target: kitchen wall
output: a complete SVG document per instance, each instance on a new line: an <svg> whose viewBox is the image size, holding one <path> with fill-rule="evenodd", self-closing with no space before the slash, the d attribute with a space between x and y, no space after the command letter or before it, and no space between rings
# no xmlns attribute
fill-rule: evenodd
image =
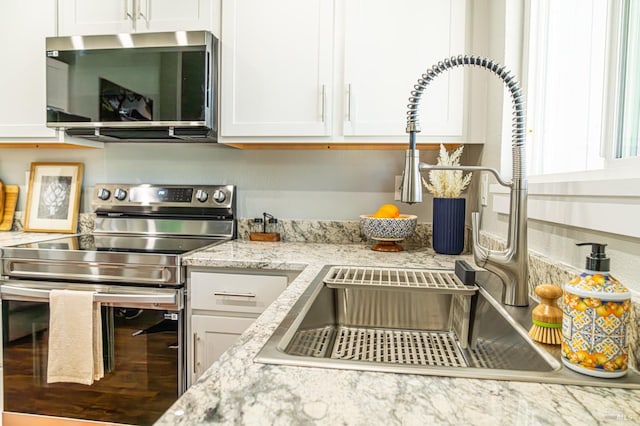
<svg viewBox="0 0 640 426"><path fill-rule="evenodd" d="M380 204L393 202L394 177L402 172L404 151L318 150L241 150L218 145L204 144L117 143L108 145L103 149L0 149L0 178L4 183L21 185L18 210L24 211L27 189L24 176L32 161L59 161L82 162L85 166L83 189L82 212L90 212L90 194L96 183L104 182L177 184L182 183L235 184L238 188L238 215L242 218L260 217L265 210L278 218L341 220L357 220L359 215L374 212ZM431 222L430 201L411 206L401 205L402 212L417 214L421 222ZM423 152L423 159L433 161L437 152ZM476 150L470 148L467 158Z"/></svg>

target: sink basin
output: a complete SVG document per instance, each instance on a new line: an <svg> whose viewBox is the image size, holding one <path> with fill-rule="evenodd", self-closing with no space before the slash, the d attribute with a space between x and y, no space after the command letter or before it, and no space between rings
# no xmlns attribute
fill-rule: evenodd
<svg viewBox="0 0 640 426"><path fill-rule="evenodd" d="M528 308L505 307L500 302L500 284L491 283L490 274L485 272L475 275L487 278L486 285L478 279L466 286L452 270L437 270L328 266L322 270L295 304L256 357L258 363L395 373L601 386L640 388L640 374L631 368L626 376L616 379L601 379L579 374L561 366L559 347L540 344L531 340L527 333L530 326L530 312L536 301Z"/></svg>

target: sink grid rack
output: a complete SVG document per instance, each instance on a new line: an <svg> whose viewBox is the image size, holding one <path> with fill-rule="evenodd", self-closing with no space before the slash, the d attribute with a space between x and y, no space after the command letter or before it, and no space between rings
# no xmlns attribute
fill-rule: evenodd
<svg viewBox="0 0 640 426"><path fill-rule="evenodd" d="M452 270L371 267L351 266L335 266L330 268L323 281L328 288L351 288L355 286L363 288L376 289L387 288L426 291L464 295L473 295L479 289L474 285L465 285Z"/></svg>
<svg viewBox="0 0 640 426"><path fill-rule="evenodd" d="M453 270L406 268L365 267L360 266L332 266L323 279L324 284L330 288L341 288L350 289L357 288L375 290L383 290L388 289L452 294L451 302L450 329L457 335L460 346L465 350L468 346L469 320L471 308L471 296L475 295L478 289L476 285L464 284Z"/></svg>
<svg viewBox="0 0 640 426"><path fill-rule="evenodd" d="M474 348L466 351L462 349L454 333L449 331L415 331L384 329L374 329L339 326L328 326L298 331L289 345L288 352L293 355L348 360L392 363L423 366L501 368L501 357L481 341L477 342Z"/></svg>

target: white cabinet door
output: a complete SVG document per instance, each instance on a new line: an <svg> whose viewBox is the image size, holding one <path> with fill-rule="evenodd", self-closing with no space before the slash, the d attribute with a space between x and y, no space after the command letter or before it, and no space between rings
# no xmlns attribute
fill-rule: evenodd
<svg viewBox="0 0 640 426"><path fill-rule="evenodd" d="M174 0L140 0L140 10L142 15L141 20L138 25L138 31L144 31L157 32L182 30L180 31L203 30L211 31L217 36L219 36L219 20L220 0L181 0L177 2ZM213 6L217 3L217 7Z"/></svg>
<svg viewBox="0 0 640 426"><path fill-rule="evenodd" d="M255 318L231 317L212 315L192 315L191 320L191 326L193 341L193 358L192 383L194 383L228 348L234 344L237 339L255 320Z"/></svg>
<svg viewBox="0 0 640 426"><path fill-rule="evenodd" d="M463 54L465 43L465 0L407 0L392 2L385 0L346 0L341 4L345 7L344 99L344 135L349 136L405 136L407 103L413 86L424 71L435 63L453 55ZM426 90L420 104L422 129L421 136L461 136L463 132L463 95L464 83L462 70L455 70L439 76Z"/></svg>
<svg viewBox="0 0 640 426"><path fill-rule="evenodd" d="M207 30L219 34L219 0L182 0L178 2L173 0L59 0L59 35L88 35L145 32Z"/></svg>
<svg viewBox="0 0 640 426"><path fill-rule="evenodd" d="M46 71L45 37L55 35L55 13L54 2L40 2L37 12L30 10L22 0L2 0L0 18L0 49L4 58L0 70L0 139L18 140L22 138L54 138L57 132L46 127L45 69Z"/></svg>
<svg viewBox="0 0 640 426"><path fill-rule="evenodd" d="M102 0L58 0L58 15L59 35L85 35L127 33L134 31L133 6L133 0L112 0L108 1Z"/></svg>
<svg viewBox="0 0 640 426"><path fill-rule="evenodd" d="M328 0L222 0L221 65L221 136L323 136L331 134L332 96L333 2Z"/></svg>

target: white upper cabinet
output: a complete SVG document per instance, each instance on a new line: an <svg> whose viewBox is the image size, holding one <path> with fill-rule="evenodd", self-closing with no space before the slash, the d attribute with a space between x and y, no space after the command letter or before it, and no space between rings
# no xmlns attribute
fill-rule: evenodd
<svg viewBox="0 0 640 426"><path fill-rule="evenodd" d="M222 0L221 65L221 136L330 136L332 127L333 2L325 0Z"/></svg>
<svg viewBox="0 0 640 426"><path fill-rule="evenodd" d="M344 83L343 132L345 136L405 136L407 103L413 86L428 67L451 56L465 53L465 0L407 0L391 2L384 0L346 0L342 2L344 9ZM449 136L458 137L463 135L463 95L464 83L462 70L455 70L439 76L425 91L420 105L422 130L421 134L427 136Z"/></svg>
<svg viewBox="0 0 640 426"><path fill-rule="evenodd" d="M423 72L429 67L447 57L465 52L466 0L407 0L393 2L386 0L279 0L266 2L259 0L222 0L221 141L226 142L365 142L406 142L406 110L411 89ZM462 70L455 70L437 78L426 91L421 104L422 126L421 141L449 137L459 142L464 132L463 112L464 76Z"/></svg>
<svg viewBox="0 0 640 426"><path fill-rule="evenodd" d="M63 36L74 35L108 34L113 33L127 33L134 30L134 24L138 22L132 18L134 13L132 1L76 0L59 0L58 5L59 9L58 14L59 35Z"/></svg>
<svg viewBox="0 0 640 426"><path fill-rule="evenodd" d="M46 66L45 37L55 35L55 2L41 2L37 13L28 13L24 2L19 0L4 0L1 5L0 22L0 47L4 59L0 68L0 144L25 147L36 145L41 146L66 145L70 143L63 140L63 133L46 127ZM98 146L102 143L74 141L73 144ZM60 101L63 102L64 93L60 93Z"/></svg>
<svg viewBox="0 0 640 426"><path fill-rule="evenodd" d="M55 13L53 4L46 2L38 12L32 15L25 10L24 3L18 0L2 1L2 13L0 13L0 44L4 58L0 73L0 138L26 138L55 137L56 131L46 127L45 69L46 65L45 37L54 35L55 27Z"/></svg>
<svg viewBox="0 0 640 426"><path fill-rule="evenodd" d="M144 0L58 0L59 8L59 35L87 35L144 32L207 30L219 35L219 0Z"/></svg>

